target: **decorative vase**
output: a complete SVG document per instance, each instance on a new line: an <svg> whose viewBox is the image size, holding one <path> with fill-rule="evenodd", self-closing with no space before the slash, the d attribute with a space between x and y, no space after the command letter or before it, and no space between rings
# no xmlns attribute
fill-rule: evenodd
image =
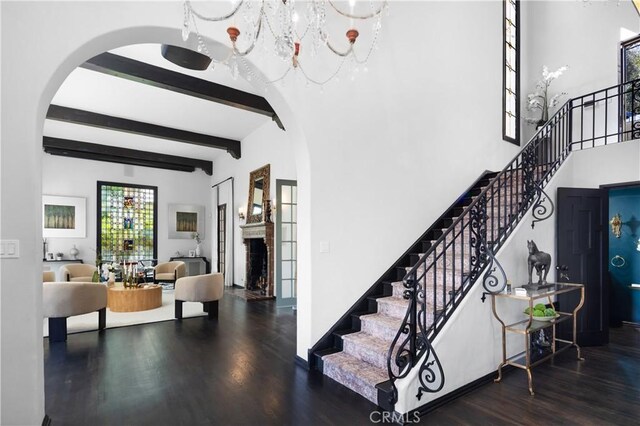
<svg viewBox="0 0 640 426"><path fill-rule="evenodd" d="M93 271L92 282L100 282L100 276L98 270Z"/></svg>
<svg viewBox="0 0 640 426"><path fill-rule="evenodd" d="M195 251L195 255L197 256L201 256L201 245L199 242L196 246Z"/></svg>
<svg viewBox="0 0 640 426"><path fill-rule="evenodd" d="M111 272L109 272L108 279L108 284L110 285L114 285L115 283L115 273Z"/></svg>
<svg viewBox="0 0 640 426"><path fill-rule="evenodd" d="M72 259L76 260L79 253L79 252L74 243L72 250L71 248L70 253L72 257Z"/></svg>

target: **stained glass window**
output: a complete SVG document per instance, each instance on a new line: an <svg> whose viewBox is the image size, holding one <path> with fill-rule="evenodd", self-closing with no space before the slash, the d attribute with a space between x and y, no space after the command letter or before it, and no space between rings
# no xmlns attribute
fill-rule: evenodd
<svg viewBox="0 0 640 426"><path fill-rule="evenodd" d="M504 8L504 12L503 29L504 33L503 68L503 139L512 143L519 144L520 91L519 76L519 67L520 63L519 54L519 0L503 0Z"/></svg>
<svg viewBox="0 0 640 426"><path fill-rule="evenodd" d="M134 261L157 258L157 187L107 182L99 182L97 191L98 207L97 246L100 251L103 261Z"/></svg>

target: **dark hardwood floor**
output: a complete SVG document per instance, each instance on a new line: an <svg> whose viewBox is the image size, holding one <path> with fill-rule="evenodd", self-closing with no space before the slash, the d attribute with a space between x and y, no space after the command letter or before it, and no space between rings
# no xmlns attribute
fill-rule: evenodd
<svg viewBox="0 0 640 426"><path fill-rule="evenodd" d="M209 321L204 317L118 328L69 335L66 343L51 343L44 338L45 379L45 407L54 425L256 425L366 424L369 414L377 407L358 395L316 372L311 374L294 363L296 319L291 309L276 309L273 301L248 303L227 294L220 302L218 320Z"/></svg>
<svg viewBox="0 0 640 426"><path fill-rule="evenodd" d="M533 368L534 397L528 394L526 373L516 368L506 373L501 383L489 383L458 399L427 414L422 418L422 422L432 425L586 425L640 425L640 328L626 326L619 328L610 328L610 342L607 346L586 347L582 348L583 361L577 361L575 349L569 349L550 361Z"/></svg>
<svg viewBox="0 0 640 426"><path fill-rule="evenodd" d="M247 303L234 297L226 297L221 301L218 321L209 321L203 317L68 335L68 342L51 344L44 338L46 412L56 425L360 425L371 424L369 417L376 407L358 395L316 372L310 373L295 365L295 317L290 309L277 310L272 302ZM640 417L640 329L611 329L611 342L607 347L584 348L585 362L575 362L574 353L567 351L551 363L541 365L534 370L535 398L528 395L525 374L521 371L509 371L501 384L488 384L424 416L421 423L441 425L464 424L527 424L626 425L637 424Z"/></svg>

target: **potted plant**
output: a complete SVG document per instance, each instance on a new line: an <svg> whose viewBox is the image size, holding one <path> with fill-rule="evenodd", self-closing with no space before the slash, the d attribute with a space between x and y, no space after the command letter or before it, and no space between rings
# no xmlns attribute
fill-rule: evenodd
<svg viewBox="0 0 640 426"><path fill-rule="evenodd" d="M201 248L200 243L201 245L201 239L198 232L194 232L191 236L196 242L195 254L196 256L200 256L201 254Z"/></svg>
<svg viewBox="0 0 640 426"><path fill-rule="evenodd" d="M538 128L542 127L549 119L550 113L558 104L561 97L568 94L563 92L550 96L549 87L553 81L561 76L568 68L568 66L563 66L552 72L549 71L545 64L542 71L542 78L536 84L536 91L527 95L527 110L534 111L541 110L541 118L527 118L526 123L533 124Z"/></svg>
<svg viewBox="0 0 640 426"><path fill-rule="evenodd" d="M57 252L56 255L56 260L62 260L63 258L63 253L61 252Z"/></svg>

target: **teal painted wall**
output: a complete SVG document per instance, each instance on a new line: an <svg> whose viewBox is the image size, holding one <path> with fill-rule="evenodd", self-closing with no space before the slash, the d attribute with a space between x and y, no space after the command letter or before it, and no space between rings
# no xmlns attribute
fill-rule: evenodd
<svg viewBox="0 0 640 426"><path fill-rule="evenodd" d="M635 188L614 189L609 191L609 214L610 218L618 212L621 216L622 225L620 238L615 238L609 226L609 269L611 280L611 317L614 324L623 321L629 321L640 323L640 289L630 289L629 284L634 283L640 284L640 187ZM617 254L626 260L623 267L612 267L611 260ZM613 263L618 264L622 262L617 260Z"/></svg>

